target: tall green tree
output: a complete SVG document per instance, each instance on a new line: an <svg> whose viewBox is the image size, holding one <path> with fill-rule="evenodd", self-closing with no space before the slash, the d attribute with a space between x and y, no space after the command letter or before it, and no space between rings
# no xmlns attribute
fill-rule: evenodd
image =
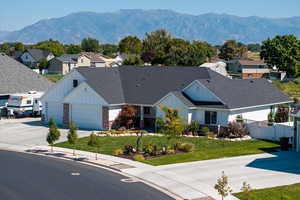
<svg viewBox="0 0 300 200"><path fill-rule="evenodd" d="M41 73L43 69L47 69L49 65L49 63L45 57L43 58L39 61L39 65L38 68L39 66L39 70Z"/></svg>
<svg viewBox="0 0 300 200"><path fill-rule="evenodd" d="M50 143L51 147L51 152L53 152L53 146L54 142L58 140L60 137L60 131L59 131L55 122L52 118L49 121L49 131L46 139L49 145Z"/></svg>
<svg viewBox="0 0 300 200"><path fill-rule="evenodd" d="M75 144L77 144L78 140L77 129L78 129L76 125L72 120L69 124L69 132L67 136L68 142L69 144L74 146L73 149L73 155L75 155Z"/></svg>
<svg viewBox="0 0 300 200"><path fill-rule="evenodd" d="M228 40L221 46L220 51L219 57L226 60L230 60L234 58L241 58L246 57L247 50L247 46L241 43L238 43L234 40Z"/></svg>
<svg viewBox="0 0 300 200"><path fill-rule="evenodd" d="M148 57L151 63L151 64L155 65L156 64L161 64L165 62L165 59L168 52L169 44L169 43L171 39L171 34L167 31L163 29L152 32L148 33L147 32L145 38L143 41L143 55L145 54L152 55L152 57Z"/></svg>
<svg viewBox="0 0 300 200"><path fill-rule="evenodd" d="M81 46L80 45L72 44L68 44L70 45L65 45L65 52L68 54L80 54L78 53L82 52Z"/></svg>
<svg viewBox="0 0 300 200"><path fill-rule="evenodd" d="M91 38L84 38L81 43L81 47L83 51L88 52L98 52L99 50L99 41L97 39Z"/></svg>
<svg viewBox="0 0 300 200"><path fill-rule="evenodd" d="M119 51L119 45L111 44L101 44L100 47L100 52L101 52L105 55L111 57L116 57Z"/></svg>
<svg viewBox="0 0 300 200"><path fill-rule="evenodd" d="M140 66L144 64L144 61L138 56L130 56L123 61L123 65L129 65Z"/></svg>
<svg viewBox="0 0 300 200"><path fill-rule="evenodd" d="M300 42L295 35L285 35L279 36L279 35L275 37L274 38L263 41L262 49L260 54L261 58L265 60L270 67L275 66L279 69L282 70L286 71L290 75L295 75L299 73L300 67Z"/></svg>
<svg viewBox="0 0 300 200"><path fill-rule="evenodd" d="M261 44L257 43L251 43L247 45L248 50L252 52L260 52L261 50Z"/></svg>
<svg viewBox="0 0 300 200"><path fill-rule="evenodd" d="M24 44L20 42L16 42L14 45L14 50L17 51L24 51L25 49L25 48Z"/></svg>
<svg viewBox="0 0 300 200"><path fill-rule="evenodd" d="M55 56L60 56L65 53L64 45L58 41L57 40L49 39L50 40L43 41L36 44L31 47L34 48L38 49L51 51Z"/></svg>
<svg viewBox="0 0 300 200"><path fill-rule="evenodd" d="M141 41L138 37L134 36L128 36L124 38L119 42L119 49L121 53L124 53L130 55L140 55L142 52L143 45Z"/></svg>

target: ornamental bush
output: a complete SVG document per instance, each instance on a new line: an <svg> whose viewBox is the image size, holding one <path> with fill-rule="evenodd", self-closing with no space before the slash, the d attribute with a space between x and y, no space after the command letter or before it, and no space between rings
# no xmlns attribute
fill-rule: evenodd
<svg viewBox="0 0 300 200"><path fill-rule="evenodd" d="M113 154L113 155L118 156L123 154L124 153L122 149L116 149Z"/></svg>
<svg viewBox="0 0 300 200"><path fill-rule="evenodd" d="M140 154L137 154L133 156L133 158L135 161L139 161L140 162L145 160L144 156Z"/></svg>

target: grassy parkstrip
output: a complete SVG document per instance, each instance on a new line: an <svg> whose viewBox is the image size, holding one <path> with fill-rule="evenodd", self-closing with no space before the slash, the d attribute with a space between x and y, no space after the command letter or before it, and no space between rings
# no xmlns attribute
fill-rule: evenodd
<svg viewBox="0 0 300 200"><path fill-rule="evenodd" d="M62 77L63 79L63 75L55 74L45 74L44 76L51 81L55 83L58 82Z"/></svg>
<svg viewBox="0 0 300 200"><path fill-rule="evenodd" d="M300 195L299 197L300 191L300 184L294 184L292 185L282 186L278 187L263 189L257 190L253 190L251 194L251 200L284 200L296 200L300 199ZM242 193L238 193L236 194L233 195L237 197L241 200L246 200L246 199Z"/></svg>
<svg viewBox="0 0 300 200"><path fill-rule="evenodd" d="M213 140L205 138L183 138L171 139L169 141L167 137L149 136L145 136L143 139L143 145L150 144L154 144L160 147L164 145L171 146L178 141L183 142L187 142L195 144L195 151L190 153L171 155L146 160L143 162L153 165L161 165L196 161L212 159L245 155L262 153L267 152L274 151L274 149L279 148L278 144L266 141L260 140L240 141L236 142ZM79 143L74 146L71 145L67 142L63 142L54 145L58 147L73 148L85 151L96 152L98 151L99 153L112 155L114 151L119 148L123 148L127 144L136 145L136 141L137 137L133 136L126 137L99 137L100 144L98 149L87 145L88 141L88 137L83 138L79 139Z"/></svg>

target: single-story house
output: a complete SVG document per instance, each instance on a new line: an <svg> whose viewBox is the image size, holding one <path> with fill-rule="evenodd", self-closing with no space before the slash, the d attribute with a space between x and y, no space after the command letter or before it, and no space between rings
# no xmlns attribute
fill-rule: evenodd
<svg viewBox="0 0 300 200"><path fill-rule="evenodd" d="M261 78L265 78L269 77L270 73L270 69L266 68L243 68L242 71L242 78L245 79Z"/></svg>
<svg viewBox="0 0 300 200"><path fill-rule="evenodd" d="M53 53L51 51L36 49L29 49L25 51L24 51L22 55L21 55L19 59L20 59L22 63L29 67L33 69L37 69L41 60L41 59L46 58L47 62L48 61L55 57Z"/></svg>
<svg viewBox="0 0 300 200"><path fill-rule="evenodd" d="M242 70L245 69L266 69L268 68L266 63L263 62L265 61L260 60L258 61L246 59L232 59L234 60L227 61L227 70L233 73L242 73Z"/></svg>
<svg viewBox="0 0 300 200"><path fill-rule="evenodd" d="M72 120L81 128L100 130L106 130L110 128L118 116L124 105L133 105L138 109L137 124L140 128L153 128L158 117L164 118L164 114L160 109L160 105L176 108L180 109L180 115L185 119L186 124L194 120L203 124L216 126L217 125L225 126L239 115L246 119L261 121L267 120L269 112L278 105L293 102L289 97L282 93L274 86L265 79L245 80L233 80L223 76L207 68L201 67L169 67L147 66L120 66L122 67L104 68L75 68L60 81L49 90L41 99L43 106L43 118L46 122L52 117L58 124L63 124L67 125Z"/></svg>
<svg viewBox="0 0 300 200"><path fill-rule="evenodd" d="M88 52L83 52L80 54L84 55L90 59L91 63L91 67L111 67L119 61L114 58L111 58L100 53Z"/></svg>
<svg viewBox="0 0 300 200"><path fill-rule="evenodd" d="M0 107L5 105L10 95L17 93L26 93L32 91L44 92L53 86L53 83L44 77L34 72L26 66L10 57L0 52Z"/></svg>
<svg viewBox="0 0 300 200"><path fill-rule="evenodd" d="M51 74L60 74L64 75L70 72L73 68L82 67L87 67L91 66L91 60L86 56L82 54L64 54L64 55L57 57L54 58L49 61L48 73Z"/></svg>

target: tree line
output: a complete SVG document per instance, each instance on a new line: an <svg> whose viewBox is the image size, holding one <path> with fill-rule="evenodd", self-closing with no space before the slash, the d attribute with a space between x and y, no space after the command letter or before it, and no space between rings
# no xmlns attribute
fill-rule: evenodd
<svg viewBox="0 0 300 200"><path fill-rule="evenodd" d="M247 51L258 52L261 59L265 61L270 68L275 66L280 70L287 71L288 75L298 76L300 71L300 42L295 35L280 35L273 38L269 38L261 43L244 44L233 40L228 40L223 44L214 46L203 41L189 41L179 38L175 38L167 31L162 29L145 34L145 38L141 39L135 36L127 36L120 40L119 44L101 44L97 39L89 38L84 38L80 44L63 44L56 40L51 39L34 44L27 45L20 42L8 43L4 43L0 44L0 51L10 55L15 51L23 51L30 48L33 48L52 51L57 57L65 53L70 54L76 54L82 52L99 52L110 57L114 57L121 53L125 58L123 65L142 65L146 63L153 65L184 66L198 66L205 62L209 61L213 58L220 58L226 61L236 58L247 58Z"/></svg>

